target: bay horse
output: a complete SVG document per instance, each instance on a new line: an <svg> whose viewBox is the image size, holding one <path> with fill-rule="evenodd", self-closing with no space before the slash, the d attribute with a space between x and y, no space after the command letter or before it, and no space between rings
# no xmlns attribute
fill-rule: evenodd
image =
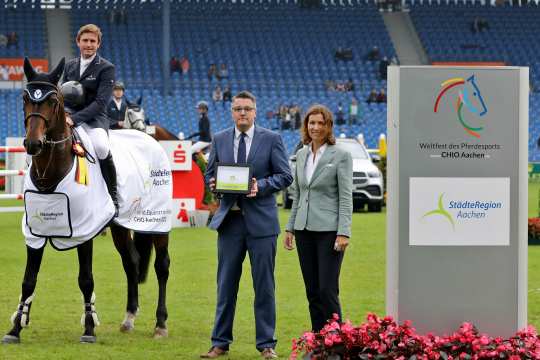
<svg viewBox="0 0 540 360"><path fill-rule="evenodd" d="M27 153L32 159L28 175L35 186L38 194L46 194L54 191L72 169L75 161L74 146L76 142L75 131L66 123L64 109L63 96L57 85L63 72L65 63L63 58L51 73L37 73L27 58L24 59L24 72L28 82L23 94L25 135L24 145ZM138 308L138 284L146 280L152 247L155 247L156 255L154 265L159 285L159 289L154 338L164 337L168 335L166 323L168 315L166 304L166 286L169 274L168 233L146 233L134 232L133 240L129 229L110 221L109 225L111 229L114 245L120 254L128 285L127 295L126 316L120 327L121 331L128 332L134 329L134 323ZM22 284L22 291L19 304L12 318L12 328L3 338L2 343L20 343L20 331L30 323L30 310L34 296L34 292L47 238L42 246L38 248L28 246L28 237L26 249L27 255L26 268ZM93 238L76 246L79 263L78 283L84 299L84 311L81 322L85 329L79 340L84 343L96 343L95 326L99 325L95 306L94 283L92 271ZM50 236L49 241L54 245Z"/></svg>

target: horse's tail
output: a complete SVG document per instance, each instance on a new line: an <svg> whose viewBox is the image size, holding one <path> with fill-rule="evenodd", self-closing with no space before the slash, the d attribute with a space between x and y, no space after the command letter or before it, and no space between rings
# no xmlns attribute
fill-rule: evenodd
<svg viewBox="0 0 540 360"><path fill-rule="evenodd" d="M146 281L153 247L152 235L140 233L135 232L134 237L134 241L135 247L140 257L139 261L138 276L138 283L143 283Z"/></svg>

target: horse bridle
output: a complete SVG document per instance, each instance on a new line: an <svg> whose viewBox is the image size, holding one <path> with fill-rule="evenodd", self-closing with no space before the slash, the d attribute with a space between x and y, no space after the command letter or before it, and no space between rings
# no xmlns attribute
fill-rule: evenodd
<svg viewBox="0 0 540 360"><path fill-rule="evenodd" d="M142 131L145 131L146 127L146 125L143 118L138 118L133 121L131 119L130 115L129 110L131 110L132 113L135 113L135 110L132 109L128 109L127 115L129 123L131 127L131 128ZM140 121L143 125L141 129L134 127L134 123L135 124L139 123Z"/></svg>
<svg viewBox="0 0 540 360"><path fill-rule="evenodd" d="M31 103L35 103L34 104L42 102L52 95L59 95L59 90L57 86L53 84L47 82L39 81L32 81L27 83L27 88L24 89L24 92L28 94ZM39 99L36 99L35 95L31 94L28 88L29 85L42 85L47 86L52 88L52 89L39 97ZM51 145L53 146L65 142L71 138L72 134L60 140L48 140L45 133L41 140L44 145ZM40 112L31 112L25 116L24 122L26 127L29 119L32 117L38 117L44 120L47 126L51 121ZM59 102L58 97L55 102L53 114L58 117L59 107Z"/></svg>
<svg viewBox="0 0 540 360"><path fill-rule="evenodd" d="M23 90L28 96L31 103L36 104L43 102L49 97L54 94L58 96L59 90L57 86L48 82L36 81L27 82L27 87ZM52 147L47 164L41 175L36 163L34 164L39 180L46 179L45 175L51 164L55 146L64 143L73 138L73 132L70 130L70 134L64 138L57 140L47 139L46 131L40 140L44 146L50 145ZM47 130L51 120L39 112L31 112L25 116L24 123L26 129L28 121L31 117L38 117L44 120ZM44 94L39 92L39 97L35 96L38 94L37 90L33 95L28 88L29 85L46 86L52 89ZM55 102L53 114L57 117L59 116L59 102L58 97ZM25 135L24 144L26 148L26 137Z"/></svg>

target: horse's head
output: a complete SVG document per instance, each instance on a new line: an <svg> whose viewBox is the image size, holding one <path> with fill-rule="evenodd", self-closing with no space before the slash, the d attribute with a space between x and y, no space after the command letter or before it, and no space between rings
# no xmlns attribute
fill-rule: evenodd
<svg viewBox="0 0 540 360"><path fill-rule="evenodd" d="M126 119L125 123L127 124L127 127L141 131L145 131L146 127L145 119L146 119L144 110L141 106L142 101L142 97L141 96L135 103L127 102Z"/></svg>
<svg viewBox="0 0 540 360"><path fill-rule="evenodd" d="M27 58L24 59L24 72L28 82L23 93L23 107L25 118L24 122L26 134L24 144L26 150L29 155L38 155L42 150L47 141L55 137L55 134L62 134L66 126L62 95L57 86L64 69L65 62L64 57L59 63L53 71L49 73L37 73Z"/></svg>
<svg viewBox="0 0 540 360"><path fill-rule="evenodd" d="M437 113L442 97L454 87L460 90L454 94L458 95L450 100L453 108L454 107L457 114L457 118L467 133L475 137L480 138L480 131L483 130L483 126L475 127L471 126L465 119L463 115L463 109L465 108L478 117L482 117L487 114L488 109L481 94L480 89L475 79L474 74L466 80L463 78L455 78L449 79L441 84L441 89L437 96L434 107L434 112Z"/></svg>

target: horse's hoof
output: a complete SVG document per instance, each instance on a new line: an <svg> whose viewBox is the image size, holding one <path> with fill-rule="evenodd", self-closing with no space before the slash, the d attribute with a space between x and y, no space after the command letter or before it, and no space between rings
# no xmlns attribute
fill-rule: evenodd
<svg viewBox="0 0 540 360"><path fill-rule="evenodd" d="M15 336L11 335L8 334L3 337L2 342L4 344L19 344L20 342L20 338Z"/></svg>
<svg viewBox="0 0 540 360"><path fill-rule="evenodd" d="M133 323L127 322L125 322L121 324L120 328L120 332L127 333L132 332L134 330L134 326Z"/></svg>
<svg viewBox="0 0 540 360"><path fill-rule="evenodd" d="M156 339L167 338L168 336L168 331L166 328L162 328L156 327L154 333L153 338Z"/></svg>
<svg viewBox="0 0 540 360"><path fill-rule="evenodd" d="M80 343L96 343L96 336L88 335L82 335L80 339Z"/></svg>

